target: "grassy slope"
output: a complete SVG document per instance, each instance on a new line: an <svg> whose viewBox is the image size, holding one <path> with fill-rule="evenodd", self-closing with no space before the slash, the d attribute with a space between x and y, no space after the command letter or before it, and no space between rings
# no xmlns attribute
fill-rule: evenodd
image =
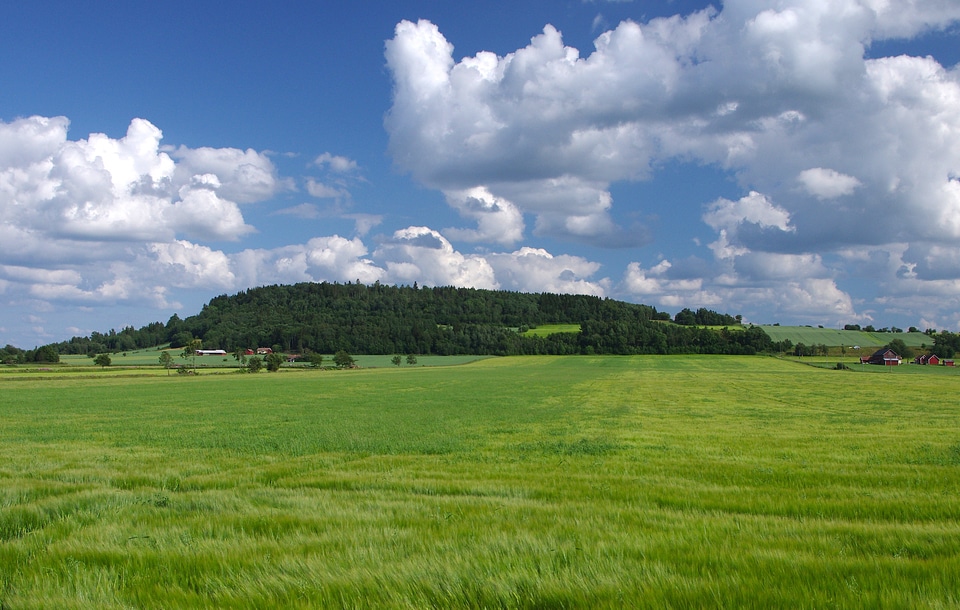
<svg viewBox="0 0 960 610"><path fill-rule="evenodd" d="M547 336L560 333L579 333L581 329L579 324L547 324L526 330L523 334L534 336Z"/></svg>
<svg viewBox="0 0 960 610"><path fill-rule="evenodd" d="M677 357L494 358L464 367L120 379L0 381L0 607L226 607L771 607L954 606L960 603L960 435L955 426L960 407L942 397L956 392L956 377L827 371L767 358Z"/></svg>
<svg viewBox="0 0 960 610"><path fill-rule="evenodd" d="M922 345L932 346L933 338L923 333L871 333L860 331L851 331L823 328L816 328L800 326L769 326L765 325L761 328L776 342L788 339L794 343L803 343L807 345L823 344L829 346L844 346L848 347L858 345L864 348L878 348L884 346L894 339L900 339L909 347L918 348Z"/></svg>
<svg viewBox="0 0 960 610"><path fill-rule="evenodd" d="M901 339L908 347L919 348L923 345L931 346L934 341L931 337L922 333L871 333L860 331L848 331L825 328L816 328L804 326L773 326L765 325L761 328L776 342L788 339L794 343L803 343L807 345L815 345L822 344L833 347L858 345L866 349L882 347L894 339ZM528 334L543 336L561 332L579 332L579 325L544 325L534 329L529 329ZM737 330L741 327L731 326L729 330ZM714 328L718 330L725 327L719 326Z"/></svg>

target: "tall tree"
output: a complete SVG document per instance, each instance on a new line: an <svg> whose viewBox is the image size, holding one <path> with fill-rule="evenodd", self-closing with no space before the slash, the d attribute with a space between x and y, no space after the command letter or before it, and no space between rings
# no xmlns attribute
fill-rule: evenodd
<svg viewBox="0 0 960 610"><path fill-rule="evenodd" d="M334 361L336 365L340 368L347 368L353 366L355 363L355 359L351 356L344 350L339 350L334 356Z"/></svg>
<svg viewBox="0 0 960 610"><path fill-rule="evenodd" d="M159 358L159 362L162 367L167 370L167 374L169 375L169 370L172 366L173 358L169 352L170 351L162 350Z"/></svg>
<svg viewBox="0 0 960 610"><path fill-rule="evenodd" d="M265 358L265 363L266 367L269 372L274 372L278 371L281 367L284 361L284 357L281 353L273 352L275 353L268 354Z"/></svg>

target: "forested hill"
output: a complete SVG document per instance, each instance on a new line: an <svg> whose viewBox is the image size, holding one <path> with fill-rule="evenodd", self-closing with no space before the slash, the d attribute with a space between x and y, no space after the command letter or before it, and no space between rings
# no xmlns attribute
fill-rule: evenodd
<svg viewBox="0 0 960 610"><path fill-rule="evenodd" d="M129 328L106 335L98 333L55 345L60 353L88 353L149 347L169 342L173 348L184 345L194 338L202 339L204 348L232 351L261 346L278 348L287 352L333 353L341 349L353 354L494 354L498 355L603 353L620 354L657 353L753 353L770 348L770 338L758 327L736 332L717 331L669 323L669 315L647 306L583 295L536 294L449 287L421 287L326 283L304 283L257 288L212 299L198 314L182 320L175 315L164 325L158 322L136 330ZM556 323L579 324L582 332L536 337L520 333L527 327Z"/></svg>

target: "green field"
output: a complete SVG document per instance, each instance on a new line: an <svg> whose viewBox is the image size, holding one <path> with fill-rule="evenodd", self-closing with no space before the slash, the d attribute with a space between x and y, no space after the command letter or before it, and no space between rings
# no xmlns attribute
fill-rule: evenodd
<svg viewBox="0 0 960 610"><path fill-rule="evenodd" d="M580 324L551 324L547 325L541 325L535 328L531 328L522 334L533 336L547 336L560 333L579 333L581 329Z"/></svg>
<svg viewBox="0 0 960 610"><path fill-rule="evenodd" d="M957 377L906 366L880 374L827 370L765 357L676 356L672 357L536 357L487 359L461 367L391 367L341 371L291 371L279 374L72 378L2 375L0 383L0 608L364 608L898 607L941 608L960 606L960 439Z"/></svg>
<svg viewBox="0 0 960 610"><path fill-rule="evenodd" d="M924 345L929 347L933 345L933 337L917 332L885 333L841 330L826 328L817 328L805 326L780 326L764 325L760 327L776 342L788 339L794 343L803 343L808 346L821 344L833 347L844 346L849 347L857 345L866 350L871 348L876 349L884 346L894 339L901 339L907 347L918 348Z"/></svg>
<svg viewBox="0 0 960 610"><path fill-rule="evenodd" d="M160 349L146 349L129 352L110 354L112 369L144 367L159 370ZM239 368L239 364L232 354L227 356L201 356L185 359L181 357L182 349L168 350L173 358L174 365L192 368L196 365L197 370L228 368L234 369ZM64 366L71 370L100 370L88 355L62 355L60 365L39 365L19 368L45 368L49 370L64 372ZM471 355L455 356L426 356L418 355L416 366L447 366L464 364L488 357ZM394 355L357 355L353 358L361 368L394 367L391 361ZM298 368L310 366L306 363L283 364L283 368ZM333 366L333 354L324 355L324 366ZM401 367L406 368L410 366L406 362L406 355L403 355ZM0 376L5 371L0 368Z"/></svg>
<svg viewBox="0 0 960 610"><path fill-rule="evenodd" d="M843 346L850 349L850 353L855 353L851 346L860 346L866 355L896 339L901 339L908 347L919 349L923 346L933 346L933 337L917 332L886 333L842 330L805 326L784 326L762 325L761 327L775 343L788 339L795 344L800 343L807 345L825 345L837 348ZM580 324L555 324L553 325L543 325L527 330L524 334L539 336L546 336L557 333L576 333L580 331ZM727 327L717 326L712 328L718 330L724 328L735 331L745 327L733 326Z"/></svg>

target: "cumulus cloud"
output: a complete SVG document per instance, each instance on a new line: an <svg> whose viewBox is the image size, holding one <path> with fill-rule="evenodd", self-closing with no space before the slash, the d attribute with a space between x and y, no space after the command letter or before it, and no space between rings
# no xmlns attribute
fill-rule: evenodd
<svg viewBox="0 0 960 610"><path fill-rule="evenodd" d="M246 203L266 200L281 190L291 187L289 181L279 179L274 165L266 155L251 149L243 150L231 148L211 148L205 147L193 149L182 146L170 151L171 156L178 161L175 176L177 183L189 183L195 175L212 174L216 176L220 183L217 187L218 196L240 203Z"/></svg>
<svg viewBox="0 0 960 610"><path fill-rule="evenodd" d="M91 305L133 303L165 308L177 304L169 299L169 288L234 288L237 282L224 253L186 240L235 241L255 230L243 218L239 205L269 198L288 187L265 155L251 150L170 148L161 145L162 131L145 119L132 119L124 136L116 139L98 132L77 140L69 139L67 118L34 116L0 123L0 276L14 298L28 298L41 307L48 301Z"/></svg>
<svg viewBox="0 0 960 610"><path fill-rule="evenodd" d="M165 146L160 128L135 118L121 138L98 134L70 140L66 117L28 117L0 123L0 293L40 309L52 301L172 303L181 290L232 290L264 283L303 281L378 281L575 292L633 298L666 307L719 305L746 313L770 306L785 314L865 319L878 311L911 312L941 326L956 316L960 281L960 71L928 57L874 57L877 42L956 26L960 5L952 0L783 0L776 3L728 0L718 7L642 23L628 20L598 34L591 49L575 49L549 24L520 49L500 55L484 51L455 57L453 45L432 22L401 22L384 48L394 94L385 121L393 163L428 188L439 190L466 225L437 229L413 225L366 244L362 238L385 218L352 210L351 188L362 179L358 161L326 151L312 159L301 185L312 201L276 211L303 220L336 215L355 221L355 236L325 235L278 247L224 250L210 241L237 243L257 230L244 216L250 205L293 190L292 180L281 177L268 154L250 149ZM649 268L636 261L603 277L598 262L526 246L529 235L601 247L632 247L666 241L636 219L652 217L643 197L619 197L621 182L651 180L665 166L709 166L734 178L739 194L674 202L674 213L714 235L699 254L682 257L660 255ZM874 282L883 293L855 300L842 287L849 282Z"/></svg>
<svg viewBox="0 0 960 610"><path fill-rule="evenodd" d="M165 284L180 287L210 287L218 289L230 289L236 286L236 277L231 268L230 260L223 252L183 240L178 240L168 243L152 243L147 248L147 252L151 253L153 257L143 257L141 262L153 268L154 272L162 276Z"/></svg>
<svg viewBox="0 0 960 610"><path fill-rule="evenodd" d="M478 223L476 229L444 230L453 239L495 242L483 204L468 208L462 193L479 188L487 199L509 201L520 215L532 214L534 234L604 246L641 245L655 238L646 226L621 227L612 211L617 205L642 214L645 201L613 201L611 186L620 181L647 180L667 161L713 165L735 176L745 195L738 200L716 199L700 217L717 234L703 276L672 278L677 269L631 267L619 286L625 295L674 295L675 302L730 300L734 304L791 293L799 304L828 303L813 310L856 317L855 303L836 283L850 273L844 253L852 249L876 251L897 243L909 244L902 267L912 269L914 281L960 279L960 269L919 254L926 247L954 248L960 232L960 72L940 66L932 57L868 57L872 45L884 39L910 37L957 23L960 5L946 0L844 0L830 3L788 0L772 5L745 0L728 0L722 7L641 23L626 21L598 36L589 54L565 44L561 33L549 24L525 46L503 56L484 51L456 59L453 45L430 21L401 22L386 46L386 60L394 82L394 102L385 120L394 163L425 185L444 191L451 206ZM889 290L908 275L885 270L871 279ZM781 311L794 311L784 300Z"/></svg>
<svg viewBox="0 0 960 610"><path fill-rule="evenodd" d="M472 242L490 242L506 244L516 243L522 238L524 226L522 215L515 205L503 198L494 196L486 188L477 187L461 191L448 191L446 195L448 203L459 211L462 216L476 220L478 229L463 229L451 228L445 229L444 233L453 239Z"/></svg>
<svg viewBox="0 0 960 610"><path fill-rule="evenodd" d="M397 231L377 248L373 257L386 260L387 280L392 283L408 284L417 281L426 285L437 286L450 285L494 289L499 288L493 269L487 260L480 256L463 254L455 250L449 241L437 231L421 226L412 226Z"/></svg>
<svg viewBox="0 0 960 610"><path fill-rule="evenodd" d="M703 220L714 229L734 230L739 226L745 223L753 224L763 228L775 228L781 231L791 231L795 230L790 224L790 214L785 210L775 205L765 196L756 192L755 191L735 202L721 198L709 206L708 210L703 216Z"/></svg>
<svg viewBox="0 0 960 610"><path fill-rule="evenodd" d="M308 268L312 270L312 277L332 277L344 281L359 280L364 283L372 283L382 279L385 274L383 269L379 267L368 257L368 250L359 238L348 239L336 235L329 237L314 238L308 242L306 250Z"/></svg>
<svg viewBox="0 0 960 610"><path fill-rule="evenodd" d="M68 140L66 118L31 117L0 124L0 150L5 162L0 168L0 215L12 235L27 237L17 241L56 242L63 247L66 239L81 242L124 242L167 241L178 235L215 239L234 240L253 230L243 219L237 203L255 201L273 196L282 186L269 159L259 153L229 149L189 149L182 147L168 152L160 148L161 131L143 118L132 120L125 136L116 140L103 134L90 134L86 139Z"/></svg>
<svg viewBox="0 0 960 610"><path fill-rule="evenodd" d="M721 303L720 295L704 290L702 278L672 278L667 274L673 265L667 260L662 260L649 269L642 268L640 262L633 262L628 265L623 277L622 288L627 294L637 297L642 297L649 302L669 307L685 306L692 303L699 303L701 307Z"/></svg>
<svg viewBox="0 0 960 610"><path fill-rule="evenodd" d="M802 171L798 176L798 180L809 193L819 199L834 199L842 196L851 195L857 187L861 185L860 181L854 177L839 173L832 169L812 168Z"/></svg>
<svg viewBox="0 0 960 610"><path fill-rule="evenodd" d="M486 258L495 271L498 282L503 289L533 292L566 293L606 296L610 287L609 278L591 279L600 269L601 264L571 255L553 255L544 249L524 247L511 253L499 253L487 255Z"/></svg>
<svg viewBox="0 0 960 610"><path fill-rule="evenodd" d="M940 3L859 2L852 0L829 4L795 1L764 9L743 0L725 3L721 14L712 9L642 24L625 22L599 36L589 56L563 44L561 33L549 25L525 47L500 57L486 51L455 61L452 46L433 23L401 22L386 47L387 62L394 79L394 103L385 121L395 162L427 185L454 193L479 186L535 216L544 233L601 235L614 230L609 218L611 182L649 178L658 161L672 158L700 160L736 171L745 185L774 199L790 214L804 206L812 212L819 201L854 195L858 200L845 212L851 221L861 220L889 232L890 227L870 220L881 209L905 217L932 203L951 204L948 177L957 157L958 78L928 58L864 58L872 41L947 25L957 18L957 8ZM813 241L824 228L812 213L798 229ZM799 193L790 188L797 180L804 188Z"/></svg>

